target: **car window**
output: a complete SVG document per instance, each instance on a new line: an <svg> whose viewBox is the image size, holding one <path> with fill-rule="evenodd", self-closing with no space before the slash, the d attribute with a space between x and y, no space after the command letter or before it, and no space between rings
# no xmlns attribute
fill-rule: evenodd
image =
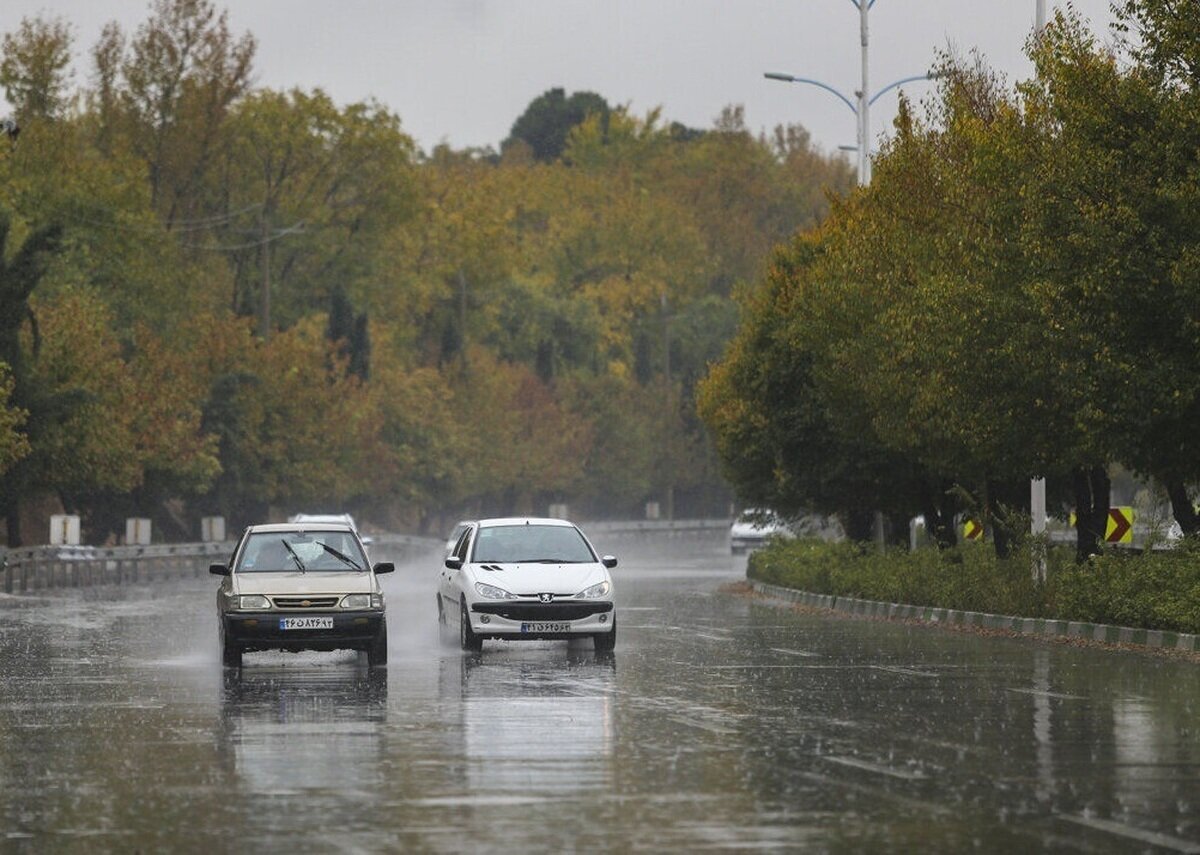
<svg viewBox="0 0 1200 855"><path fill-rule="evenodd" d="M465 559L467 552L467 548L469 541L470 527L466 527L459 536L458 540L453 551L453 555L460 558Z"/></svg>
<svg viewBox="0 0 1200 855"><path fill-rule="evenodd" d="M258 532L250 535L241 554L236 572L323 571L357 571L367 566L367 561L353 535L343 531L306 531L302 532Z"/></svg>
<svg viewBox="0 0 1200 855"><path fill-rule="evenodd" d="M589 563L597 560L581 533L574 526L520 524L507 526L490 526L480 528L475 539L473 561L477 563L489 562L502 563L534 562L551 563Z"/></svg>

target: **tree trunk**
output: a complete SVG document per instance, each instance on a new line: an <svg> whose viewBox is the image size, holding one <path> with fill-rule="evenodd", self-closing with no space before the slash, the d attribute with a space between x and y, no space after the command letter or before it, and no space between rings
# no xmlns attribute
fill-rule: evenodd
<svg viewBox="0 0 1200 855"><path fill-rule="evenodd" d="M1076 509L1077 563L1085 563L1091 555L1101 552L1109 510L1111 482L1104 467L1096 466L1089 469L1077 469L1072 475Z"/></svg>
<svg viewBox="0 0 1200 855"><path fill-rule="evenodd" d="M1189 536L1196 534L1200 529L1200 519L1182 481L1177 478L1173 477L1165 480L1167 492L1171 503L1173 514L1180 527L1183 534Z"/></svg>
<svg viewBox="0 0 1200 855"><path fill-rule="evenodd" d="M10 549L22 546L20 527L20 502L15 496L6 500L4 512L5 514L7 545Z"/></svg>
<svg viewBox="0 0 1200 855"><path fill-rule="evenodd" d="M842 514L842 521L848 538L854 542L867 543L872 542L874 523L874 511L855 511Z"/></svg>

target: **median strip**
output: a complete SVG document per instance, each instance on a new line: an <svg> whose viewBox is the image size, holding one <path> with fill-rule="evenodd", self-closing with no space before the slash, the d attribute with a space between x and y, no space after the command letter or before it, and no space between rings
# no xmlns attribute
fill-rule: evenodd
<svg viewBox="0 0 1200 855"><path fill-rule="evenodd" d="M777 586L751 579L746 581L754 591L772 599L850 615L889 620L917 620L925 623L975 627L1013 632L1024 635L1142 646L1149 648L1194 652L1200 651L1200 637L1194 634L1049 619L1040 619L875 601L820 594Z"/></svg>

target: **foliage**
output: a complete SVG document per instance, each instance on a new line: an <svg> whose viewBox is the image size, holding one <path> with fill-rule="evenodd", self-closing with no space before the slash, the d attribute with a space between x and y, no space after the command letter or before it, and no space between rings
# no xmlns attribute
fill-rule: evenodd
<svg viewBox="0 0 1200 855"><path fill-rule="evenodd" d="M513 124L509 137L503 142L503 148L509 148L519 141L528 145L532 155L537 161L552 162L562 154L570 131L589 117L597 117L602 123L606 123L610 108L605 99L593 92L581 91L573 93L568 97L563 89L556 87L547 91L533 100Z"/></svg>
<svg viewBox="0 0 1200 855"><path fill-rule="evenodd" d="M1109 467L1124 464L1165 484L1184 530L1200 529L1185 486L1200 480L1195 428L1200 398L1197 376L1197 183L1200 100L1195 96L1193 26L1168 22L1170 6L1157 0L1132 0L1121 7L1122 26L1136 38L1120 57L1101 45L1068 10L1028 45L1037 76L1011 88L978 58L943 57L938 91L921 112L903 101L893 137L884 144L870 186L836 202L822 227L779 252L755 291L742 296L743 328L701 388L700 407L740 497L747 501L842 512L890 510L905 518L922 512L941 543L951 542L954 515L972 506L985 520L1001 553L1010 546L1006 520L1028 507L1028 480L1042 475L1078 509L1079 560L1098 550L1109 503ZM851 490L860 472L876 489Z"/></svg>

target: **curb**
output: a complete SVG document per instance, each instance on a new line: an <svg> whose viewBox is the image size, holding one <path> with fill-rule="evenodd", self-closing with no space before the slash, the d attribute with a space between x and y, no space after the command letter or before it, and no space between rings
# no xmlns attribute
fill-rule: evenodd
<svg viewBox="0 0 1200 855"><path fill-rule="evenodd" d="M1200 651L1200 635L1053 619L1030 618L874 601L814 593L772 585L754 580L747 580L756 592L775 599L848 614L881 619L918 620L928 623L978 627L1011 631L1026 635L1060 638L1075 638L1108 643L1134 644L1154 648L1193 652Z"/></svg>

